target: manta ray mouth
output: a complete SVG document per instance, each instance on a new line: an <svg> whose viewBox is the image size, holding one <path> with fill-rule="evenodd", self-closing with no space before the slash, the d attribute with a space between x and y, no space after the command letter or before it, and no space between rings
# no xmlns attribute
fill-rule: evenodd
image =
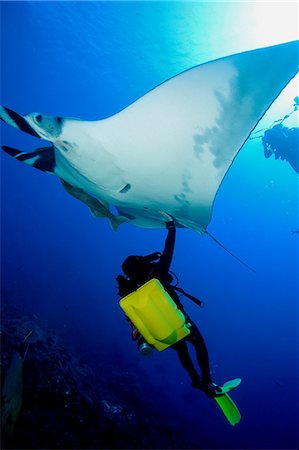
<svg viewBox="0 0 299 450"><path fill-rule="evenodd" d="M24 117L13 111L5 107L0 107L0 116L1 120L2 120L9 125L22 131L35 137L41 138L41 136L32 128Z"/></svg>

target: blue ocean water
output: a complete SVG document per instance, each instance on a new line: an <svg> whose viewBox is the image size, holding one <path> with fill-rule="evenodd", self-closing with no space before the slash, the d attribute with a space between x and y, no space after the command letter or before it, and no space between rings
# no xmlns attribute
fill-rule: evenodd
<svg viewBox="0 0 299 450"><path fill-rule="evenodd" d="M141 360L130 337L130 331L119 307L115 279L127 254L145 254L163 249L166 231L141 229L125 224L114 234L106 220L95 220L84 206L66 194L55 178L18 163L5 155L1 161L1 260L3 301L26 309L60 331L67 344L77 353L97 362L107 353L121 372L133 365L147 371L150 381L146 387L149 397L159 399L162 391L172 402L163 405L167 417L179 415L181 429L189 433L200 448L285 449L298 448L298 234L292 232L298 229L298 174L284 161L264 158L260 139L247 141L226 177L217 196L209 230L226 247L256 270L253 274L207 237L200 237L190 230L178 230L172 269L179 277L181 286L205 301L205 308L201 310L186 300L186 308L204 334L209 350L214 380L220 382L242 376L242 385L232 394L242 413L242 422L232 429L207 398L191 388L189 380L173 351L155 354L151 360ZM260 10L252 3L142 2L30 2L1 2L1 104L23 114L34 111L93 120L106 117L117 112L163 81L195 65L230 54L296 39L296 4L269 4ZM28 151L37 147L36 140L4 125L1 129L1 143ZM267 127L293 109L294 88L289 89L271 108L263 120Z"/></svg>

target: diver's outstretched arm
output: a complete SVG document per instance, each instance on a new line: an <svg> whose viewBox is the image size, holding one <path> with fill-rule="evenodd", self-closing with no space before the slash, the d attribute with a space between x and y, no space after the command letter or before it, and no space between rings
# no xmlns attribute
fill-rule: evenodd
<svg viewBox="0 0 299 450"><path fill-rule="evenodd" d="M173 255L174 248L175 242L176 230L174 221L170 221L166 223L167 230L168 228L168 233L166 239L164 249L160 258L157 269L157 275L162 277L166 275L169 271Z"/></svg>

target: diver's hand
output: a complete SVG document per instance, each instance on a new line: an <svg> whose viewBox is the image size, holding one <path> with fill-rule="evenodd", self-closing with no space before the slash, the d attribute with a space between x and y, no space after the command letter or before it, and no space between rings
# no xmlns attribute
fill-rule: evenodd
<svg viewBox="0 0 299 450"><path fill-rule="evenodd" d="M175 227L175 223L174 222L173 217L163 211L160 211L161 216L162 215L166 222L166 228L169 229Z"/></svg>
<svg viewBox="0 0 299 450"><path fill-rule="evenodd" d="M116 278L116 280L118 283L120 285L125 282L127 282L126 278L122 275L118 275Z"/></svg>
<svg viewBox="0 0 299 450"><path fill-rule="evenodd" d="M175 228L175 222L172 220L166 223L166 228L169 230Z"/></svg>

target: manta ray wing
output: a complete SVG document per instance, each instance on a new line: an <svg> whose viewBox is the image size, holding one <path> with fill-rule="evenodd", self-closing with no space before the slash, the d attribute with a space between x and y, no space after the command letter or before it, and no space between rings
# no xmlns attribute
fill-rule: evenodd
<svg viewBox="0 0 299 450"><path fill-rule="evenodd" d="M205 229L210 222L213 203L219 186L237 154L262 116L280 93L298 71L298 41L241 53L203 64L186 71L163 83L120 112L104 120L89 122L72 119L53 118L34 113L23 117L2 107L1 118L9 124L28 132L23 121L29 125L29 130L53 143L55 154L55 174L70 184L90 193L100 201L116 206L122 216L126 216L131 224L150 228L164 226L165 219L161 211L173 217L179 225L200 231Z"/></svg>
<svg viewBox="0 0 299 450"><path fill-rule="evenodd" d="M132 189L126 194L126 201L132 200L131 205L145 206L154 211L163 210L177 219L182 225L192 228L206 228L210 220L213 202L219 186L237 154L264 113L298 70L298 42L238 54L199 66L185 72L167 81L118 114L100 124L102 141L105 147L117 162ZM122 200L120 194L115 200Z"/></svg>

